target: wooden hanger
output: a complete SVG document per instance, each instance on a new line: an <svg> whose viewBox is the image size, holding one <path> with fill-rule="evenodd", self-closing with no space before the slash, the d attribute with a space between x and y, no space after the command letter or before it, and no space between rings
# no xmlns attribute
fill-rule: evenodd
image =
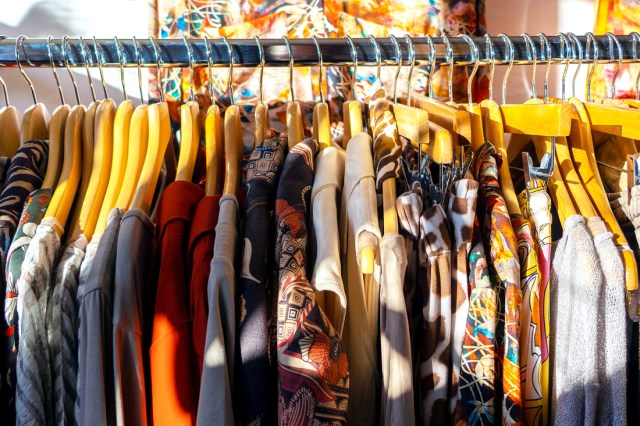
<svg viewBox="0 0 640 426"><path fill-rule="evenodd" d="M232 48L225 37L222 38L227 47L229 52L230 63L228 83L229 97L232 105L226 109L224 120L224 139L225 173L223 191L223 195L233 195L237 197L239 195L242 176L242 159L243 143L240 112L239 107L236 107L233 92L233 79L234 53Z"/></svg>
<svg viewBox="0 0 640 426"><path fill-rule="evenodd" d="M312 36L313 40L317 50L319 63L319 77L318 82L320 97L320 103L314 105L312 123L312 135L318 142L319 150L322 150L332 145L331 129L328 105L325 103L322 85L323 63L321 50L316 36Z"/></svg>
<svg viewBox="0 0 640 426"><path fill-rule="evenodd" d="M349 35L345 36L351 47L351 53L353 65L353 74L351 88L353 99L346 101L343 105L343 115L344 129L342 141L342 147L346 149L350 139L355 135L363 132L364 128L362 114L362 103L356 99L356 90L357 70L358 60L357 53L353 41Z"/></svg>
<svg viewBox="0 0 640 426"><path fill-rule="evenodd" d="M65 141L65 132L66 122L71 110L70 105L60 105L55 109L51 118L49 130L49 144L46 173L42 184L42 188L48 188L55 189L60 175L63 164L63 148Z"/></svg>
<svg viewBox="0 0 640 426"><path fill-rule="evenodd" d="M260 102L256 107L255 114L254 137L254 148L261 144L267 137L270 129L270 126L268 112L268 105L264 103L263 96L263 83L264 67L265 61L263 48L258 36L255 36L255 40L258 47L260 59L259 91L260 97Z"/></svg>
<svg viewBox="0 0 640 426"><path fill-rule="evenodd" d="M291 100L287 105L286 119L288 138L288 147L291 148L304 139L304 129L300 104L295 100L295 96L293 80L293 70L294 62L292 49L287 36L283 36L283 39L288 49L290 61L289 62L289 77Z"/></svg>
<svg viewBox="0 0 640 426"><path fill-rule="evenodd" d="M17 109L9 104L9 100L7 87L5 82L0 76L0 84L3 86L5 102L5 107L0 108L0 156L12 157L20 146L20 123Z"/></svg>
<svg viewBox="0 0 640 426"><path fill-rule="evenodd" d="M48 130L50 115L45 105L37 102L35 90L32 82L25 72L20 61L20 57L18 47L21 46L25 55L25 60L29 60L23 43L27 36L20 36L16 39L15 52L16 63L20 72L29 85L33 100L33 105L24 112L22 122L20 128L20 134L21 144L27 141L39 139L46 140L49 135Z"/></svg>
<svg viewBox="0 0 640 426"><path fill-rule="evenodd" d="M74 201L82 170L82 144L83 122L85 112L85 108L81 105L77 105L72 109L66 122L64 142L64 160L59 181L46 212L45 217L53 216L56 220L54 228L60 238L63 235L66 223Z"/></svg>
<svg viewBox="0 0 640 426"><path fill-rule="evenodd" d="M208 39L205 35L205 45L207 52L209 80L209 88L211 105L207 111L205 121L205 141L206 161L205 196L212 196L220 193L220 175L223 168L224 145L223 132L223 127L219 107L215 104L213 86L211 52ZM260 51L262 67L264 62L262 48L258 40L258 46ZM260 86L261 100L262 98L262 81Z"/></svg>

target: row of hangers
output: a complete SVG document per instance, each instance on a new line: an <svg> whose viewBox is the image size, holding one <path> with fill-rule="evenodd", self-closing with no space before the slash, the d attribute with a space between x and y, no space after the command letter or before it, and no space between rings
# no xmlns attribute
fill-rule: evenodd
<svg viewBox="0 0 640 426"><path fill-rule="evenodd" d="M532 98L521 104L506 104L506 86L514 61L514 48L508 36L499 34L505 44L508 67L502 83L502 104L493 101L493 77L496 60L493 42L489 36L485 37L490 76L489 99L474 104L471 87L480 63L478 46L470 36L461 35L471 48L473 68L468 83L468 103L457 104L452 99L453 50L447 35L442 36L446 47L449 78L449 100L445 102L434 98L432 84L436 52L432 37L426 37L430 49L428 94L411 93L411 79L415 61L415 49L412 37L404 36L410 63L406 97L398 99L397 88L402 64L402 51L398 38L391 36L396 52L397 68L392 96L387 97L400 135L417 147L420 155L441 166L441 176L463 175L469 163L462 153L476 150L486 141L491 141L504 158L499 174L507 207L511 215L521 215L510 170L510 160L523 155L524 175L546 179L562 223L573 214L602 217L620 247L629 247L610 208L598 169L592 130L615 137L622 155L630 156L628 174L631 185L637 175L635 140L640 140L640 102L614 99L592 100L589 92L585 103L575 97L575 74L572 97L565 99L566 76L570 59L577 58L580 67L584 57L581 44L574 34L560 34L565 68L562 81L562 99L550 99L548 95L548 76L551 63L551 48L544 33L537 36L546 61L544 99L538 99L535 89L536 43L525 33L529 60L533 63ZM21 64L19 46L28 62L22 36L16 40L15 54L17 66L31 88L34 105L26 110L20 124L16 109L10 106L7 89L4 83L6 107L0 110L0 154L11 156L22 142L33 139L49 139L50 153L43 187L55 189L46 216L55 216L61 234L66 226L70 231L69 242L82 233L89 239L98 238L105 229L108 213L114 207L149 211L171 134L168 107L160 90L160 102L135 106L127 97L124 82L125 57L119 42L115 37L125 98L118 106L108 96L101 69L104 59L94 38L94 50L103 83L104 99L98 101L90 78L86 42L79 38L94 101L86 108L80 104L76 82L70 70L67 55L68 36L62 39L61 53L74 85L77 105L72 107L65 103L52 54L52 38L48 38L48 53L62 103L50 116L45 106L37 101L35 91ZM205 135L206 167L206 194L238 194L241 176L242 136L239 107L234 102L232 82L235 62L233 48L226 38L222 37L230 56L228 89L231 104L223 114L213 100L210 41L205 36L211 103L201 124L201 111L190 86L190 99L180 107L181 139L175 179L191 181L193 175L201 132ZM317 38L312 37L318 52L320 101L313 109L313 134L322 149L332 145L328 106L324 97L322 52ZM282 37L288 50L291 101L287 105L288 141L290 148L304 139L304 131L300 104L296 101L293 85L294 58L288 38ZM351 137L364 131L363 116L367 107L357 100L355 84L351 87L351 97L343 106L344 134L343 149ZM255 36L260 55L260 100L255 109L254 143L258 144L267 136L269 128L268 107L263 98L262 78L265 61L261 40ZM395 210L396 186L394 177L383 182L384 233L399 232ZM440 203L449 183L431 181L424 167L415 174L424 181L433 201ZM625 262L627 291L636 290L638 283L636 263L630 249L621 251ZM375 252L366 247L359 255L363 272L372 274ZM587 34L587 52L592 44L596 58L589 71L589 86L598 55L598 47L593 34ZM616 45L621 66L622 58L621 46L613 34L608 34L611 60ZM163 63L157 42L151 37L159 79ZM525 148L531 141L542 166L535 168ZM354 77L357 72L358 54L352 39L345 36L350 45ZM372 35L370 40L375 49L379 81L382 60L379 45ZM183 37L192 71L194 63L191 47L187 39ZM138 42L133 38L139 75L141 66ZM79 208L68 218L77 193ZM505 137L507 133L513 135L508 147ZM635 58L635 44L640 35L633 33Z"/></svg>

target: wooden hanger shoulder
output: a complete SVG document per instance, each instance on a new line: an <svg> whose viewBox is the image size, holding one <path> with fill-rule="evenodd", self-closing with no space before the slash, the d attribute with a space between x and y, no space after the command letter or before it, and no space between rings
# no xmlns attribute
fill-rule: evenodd
<svg viewBox="0 0 640 426"><path fill-rule="evenodd" d="M63 163L63 147L65 140L65 124L71 110L70 105L62 105L57 107L54 111L50 121L49 132L49 145L47 163L47 169L42 184L42 188L46 188L55 189L60 175Z"/></svg>
<svg viewBox="0 0 640 426"><path fill-rule="evenodd" d="M363 132L362 103L356 100L352 100L344 103L343 106L344 130L342 145L342 147L346 149L350 139L355 135Z"/></svg>
<svg viewBox="0 0 640 426"><path fill-rule="evenodd" d="M224 147L225 157L225 177L223 191L223 195L238 195L239 193L242 170L241 164L242 160L242 133L239 108L236 106L232 106L226 109L224 120L224 137L225 143Z"/></svg>
<svg viewBox="0 0 640 426"><path fill-rule="evenodd" d="M180 107L180 114L181 118L180 133L181 138L176 177L177 181L191 181L193 178L193 174L199 146L199 127L197 122L197 118L199 113L199 107L197 103L189 101Z"/></svg>
<svg viewBox="0 0 640 426"><path fill-rule="evenodd" d="M428 145L430 141L429 136L429 114L427 110L413 107L399 103L394 103L391 107L397 123L398 133L416 146L421 145Z"/></svg>
<svg viewBox="0 0 640 426"><path fill-rule="evenodd" d="M313 137L319 142L319 151L330 146L331 146L331 129L329 112L327 103L322 102L315 105L313 111Z"/></svg>
<svg viewBox="0 0 640 426"><path fill-rule="evenodd" d="M463 108L469 113L471 125L471 146L474 152L480 148L485 142L484 132L482 120L482 114L480 106L478 104L474 104L470 105L467 103L465 104L460 104L459 108Z"/></svg>
<svg viewBox="0 0 640 426"><path fill-rule="evenodd" d="M12 106L8 106L6 107L0 108L0 156L12 157L20 146L20 122L18 112L16 108Z"/></svg>
<svg viewBox="0 0 640 426"><path fill-rule="evenodd" d="M219 194L220 188L220 176L224 166L223 162L224 150L224 144L222 128L222 122L220 112L218 106L212 105L207 112L205 127L206 170L205 191L206 196L210 196Z"/></svg>
<svg viewBox="0 0 640 426"><path fill-rule="evenodd" d="M144 162L147 149L149 131L148 114L148 105L143 104L137 107L134 111L131 119L128 144L128 151L126 165L122 181L122 186L117 196L115 207L123 210L127 209L134 194L136 185L138 181Z"/></svg>
<svg viewBox="0 0 640 426"><path fill-rule="evenodd" d="M254 148L261 144L266 138L270 128L270 125L268 113L268 105L261 102L256 106L255 115L254 140Z"/></svg>
<svg viewBox="0 0 640 426"><path fill-rule="evenodd" d="M300 104L296 101L288 102L286 115L287 121L288 143L289 150L304 139L304 129Z"/></svg>
<svg viewBox="0 0 640 426"><path fill-rule="evenodd" d="M23 116L21 127L21 143L25 143L27 141L40 139L45 140L48 138L48 130L50 118L50 115L45 105L41 103L37 103L26 110Z"/></svg>

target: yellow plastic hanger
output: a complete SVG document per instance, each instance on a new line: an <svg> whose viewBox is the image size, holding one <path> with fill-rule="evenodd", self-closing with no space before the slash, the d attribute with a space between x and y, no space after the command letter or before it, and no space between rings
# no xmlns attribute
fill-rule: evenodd
<svg viewBox="0 0 640 426"><path fill-rule="evenodd" d="M346 148L351 138L355 135L363 132L362 103L357 99L356 94L357 71L358 61L357 53L355 46L351 37L347 34L346 38L351 47L351 53L353 65L353 74L351 87L351 91L353 96L353 100L347 100L343 105L343 113L344 129L342 141L342 147ZM373 263L371 263L371 268L373 268Z"/></svg>
<svg viewBox="0 0 640 426"><path fill-rule="evenodd" d="M205 35L205 45L207 49L209 79L209 90L211 98L211 105L208 109L206 116L205 127L206 172L205 185L205 192L206 196L212 196L220 193L220 176L223 166L224 145L222 122L219 107L215 104L213 90L213 79L211 73L211 54L208 40Z"/></svg>
<svg viewBox="0 0 640 426"><path fill-rule="evenodd" d="M287 105L287 112L286 114L288 138L288 145L290 149L304 139L304 129L300 105L295 99L294 85L293 80L293 72L294 60L291 46L287 36L283 36L283 39L287 47L289 54L289 77L291 100Z"/></svg>
<svg viewBox="0 0 640 426"><path fill-rule="evenodd" d="M0 156L12 157L20 146L20 123L17 109L13 106L10 105L7 87L5 82L0 76L0 83L2 86L4 91L5 107L0 108Z"/></svg>
<svg viewBox="0 0 640 426"><path fill-rule="evenodd" d="M224 142L225 164L225 176L223 190L223 195L239 195L242 175L242 156L243 144L240 113L239 107L236 107L233 92L233 68L235 63L233 50L226 38L222 37L223 41L228 48L230 61L228 84L230 102L231 106L226 109L224 120Z"/></svg>
<svg viewBox="0 0 640 426"><path fill-rule="evenodd" d="M256 106L255 115L254 138L254 147L256 147L266 139L268 135L270 126L269 124L268 105L264 103L263 96L263 83L264 67L265 61L263 48L258 36L255 36L255 40L258 48L260 59L259 91L260 97L260 103Z"/></svg>
<svg viewBox="0 0 640 426"><path fill-rule="evenodd" d="M120 189L116 199L115 206L123 211L127 209L134 195L135 187L137 183L145 160L144 155L146 152L149 134L148 111L148 106L144 102L144 96L142 87L141 72L141 61L139 48L137 39L133 36L134 48L138 65L138 77L141 105L137 106L133 112L130 121L128 139L128 149L125 168ZM116 114L116 123L117 121L117 112Z"/></svg>
<svg viewBox="0 0 640 426"><path fill-rule="evenodd" d="M133 102L128 99L124 82L124 72L125 58L118 40L114 37L119 56L121 63L121 78L123 85L124 100L118 107L115 114L112 133L112 156L111 167L106 190L97 221L94 236L99 238L106 228L109 214L116 205L117 198L122 185L126 170L129 145L129 140L130 126L134 108Z"/></svg>
<svg viewBox="0 0 640 426"><path fill-rule="evenodd" d="M24 44L24 40L28 37L21 35L16 40L15 51L16 63L20 72L29 85L34 103L33 105L24 112L20 129L20 137L21 143L32 140L40 139L45 140L50 136L48 131L50 116L45 104L38 103L34 87L32 82L25 72L20 61L19 51L18 47L21 46L25 55L25 59L29 61Z"/></svg>
<svg viewBox="0 0 640 426"><path fill-rule="evenodd" d="M200 132L198 120L199 110L199 105L193 101L194 97L193 92L193 81L190 87L190 101L188 101L180 107L181 127L180 134L181 138L176 177L176 181L191 181L193 178L193 173L198 152ZM186 38L182 36L184 42L188 52L189 62L192 71L191 75L194 76L193 67L193 57L191 47Z"/></svg>
<svg viewBox="0 0 640 426"><path fill-rule="evenodd" d="M312 37L317 49L319 64L319 81L318 81L320 97L320 102L314 106L312 124L313 129L312 134L314 138L318 141L319 147L319 151L332 145L330 118L328 106L324 99L322 84L323 64L321 48L315 35Z"/></svg>
<svg viewBox="0 0 640 426"><path fill-rule="evenodd" d="M137 182L136 189L130 205L130 209L139 209L148 214L151 210L153 198L167 147L171 139L171 126L168 106L164 99L164 89L160 70L162 61L159 47L154 39L151 35L149 38L155 53L157 69L156 69L160 102L148 106L149 135L146 153L144 157L144 162L140 176Z"/></svg>
<svg viewBox="0 0 640 426"><path fill-rule="evenodd" d="M388 36L394 44L396 52L397 68L394 79L393 102L391 109L396 120L396 125L399 135L410 141L413 145L421 147L429 145L429 113L423 109L410 106L409 104L398 103L397 90L397 85L402 65L402 52L399 43L394 35ZM415 51L413 42L410 36L406 35L405 38L408 47L409 59L411 65L409 75L407 90L410 90L410 81L415 62ZM410 95L407 91L407 100L410 100Z"/></svg>

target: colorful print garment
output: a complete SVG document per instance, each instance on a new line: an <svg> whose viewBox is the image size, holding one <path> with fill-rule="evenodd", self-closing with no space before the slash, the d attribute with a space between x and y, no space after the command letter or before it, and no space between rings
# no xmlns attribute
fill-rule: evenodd
<svg viewBox="0 0 640 426"><path fill-rule="evenodd" d="M241 364L237 374L236 397L241 402L237 408L235 418L238 423L260 425L275 423L273 390L275 386L273 354L268 353L270 347L268 326L272 320L270 303L273 283L269 279L269 267L272 263L267 253L273 245L273 217L277 187L282 165L287 152L287 138L272 138L264 141L254 149L248 164L245 191L246 195L242 271L238 282L239 300L238 349Z"/></svg>
<svg viewBox="0 0 640 426"><path fill-rule="evenodd" d="M314 159L319 144L313 139L306 139L292 148L283 165L276 201L276 224L277 228L276 261L279 265L280 286L278 296L277 348L279 397L278 410L278 424L286 425L345 424L348 405L349 377L347 357L339 336L317 303L315 294L306 276L307 218L314 173Z"/></svg>
<svg viewBox="0 0 640 426"><path fill-rule="evenodd" d="M550 359L550 291L552 236L551 198L547 191L547 186L543 180L534 179L526 184L526 191L522 193L521 203L523 215L530 220L533 227L533 235L538 256L539 284L538 293L539 297L540 337L541 362L540 369L540 388L542 407L542 425L550 424L550 407L549 403L551 390L550 373L551 366ZM529 406L525 402L525 407Z"/></svg>
<svg viewBox="0 0 640 426"><path fill-rule="evenodd" d="M490 277L489 268L481 235L481 228L476 217L471 248L469 255L469 308L463 345L459 384L458 398L455 415L455 424L460 425L493 425L495 421L495 381L496 377L495 340L497 317L497 296L495 287Z"/></svg>
<svg viewBox="0 0 640 426"><path fill-rule="evenodd" d="M476 152L475 163L476 177L480 184L479 211L482 215L483 237L485 248L489 254L489 261L491 277L495 282L497 293L496 358L496 397L502 401L499 405L496 401L496 418L501 418L503 425L520 424L522 420L522 413L520 383L519 345L520 329L520 309L522 302L522 293L520 287L520 269L517 239L511 224L507 208L499 186L498 171L502 158L491 143L486 143Z"/></svg>

